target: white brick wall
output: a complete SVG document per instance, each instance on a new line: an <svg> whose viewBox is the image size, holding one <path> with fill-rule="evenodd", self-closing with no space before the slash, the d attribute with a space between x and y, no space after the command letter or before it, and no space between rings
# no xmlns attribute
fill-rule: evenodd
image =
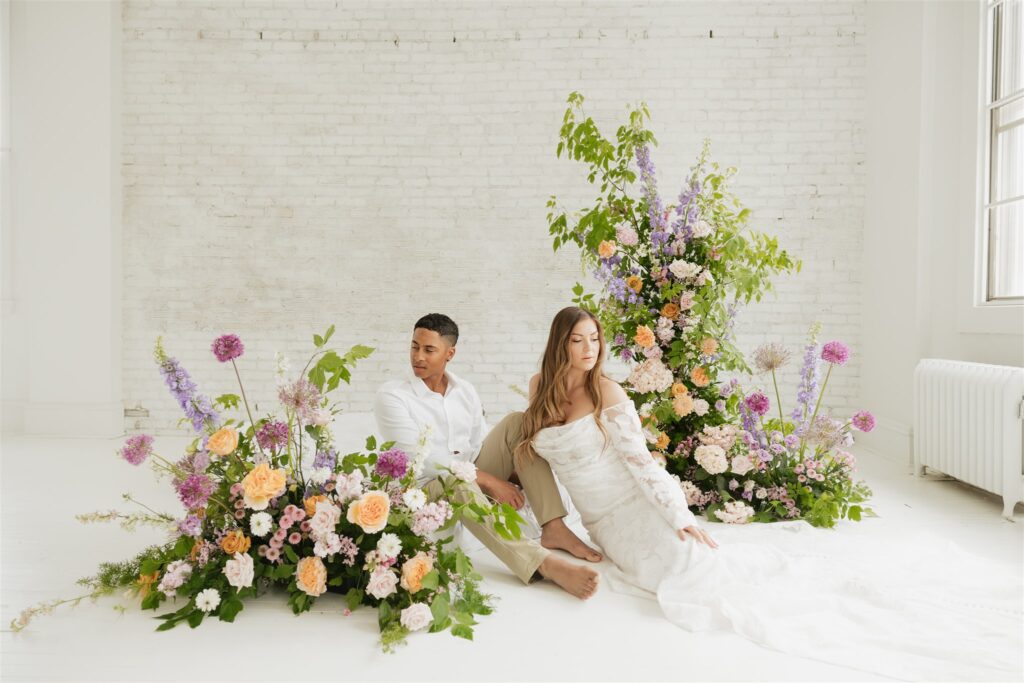
<svg viewBox="0 0 1024 683"><path fill-rule="evenodd" d="M783 389L790 403L804 330L815 317L825 322L824 336L858 344L864 174L864 3L420 3L248 2L124 4L124 387L126 407L144 406L151 417L125 420L127 428L165 429L180 416L150 360L152 343L158 333L210 395L234 390L231 369L217 364L207 349L216 334L238 332L249 348L241 364L251 398L271 409L273 351L282 350L298 365L312 334L337 321L339 344L367 343L379 348L340 396L346 410L365 410L378 383L405 370L410 326L422 312L451 314L464 332L453 369L474 381L492 418L523 403L506 385L524 384L536 367L551 317L571 297L570 287L580 276L576 254L567 249L553 255L546 231L545 202L552 193L573 208L590 199L583 166L553 156L566 95L576 89L609 136L631 102L647 100L660 143L653 156L668 200L708 135L717 161L740 168L736 189L754 213L754 227L773 233L805 263L802 275L779 282L779 295L742 312L739 337L748 350L767 337L790 343L796 357ZM847 409L857 395L857 356L833 381L830 403Z"/></svg>

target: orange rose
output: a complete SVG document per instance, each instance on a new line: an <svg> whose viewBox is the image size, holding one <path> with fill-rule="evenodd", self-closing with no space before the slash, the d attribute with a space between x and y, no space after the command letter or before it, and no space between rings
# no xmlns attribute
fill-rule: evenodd
<svg viewBox="0 0 1024 683"><path fill-rule="evenodd" d="M433 569L433 563L429 556L422 552L418 552L415 556L406 561L402 567L401 587L411 593L415 593L422 589L422 578Z"/></svg>
<svg viewBox="0 0 1024 683"><path fill-rule="evenodd" d="M310 517L315 516L317 503L329 500L326 495L315 495L305 499L303 503L306 514Z"/></svg>
<svg viewBox="0 0 1024 683"><path fill-rule="evenodd" d="M321 559L315 556L301 558L296 567L296 586L308 595L316 597L326 592L326 585L327 571Z"/></svg>
<svg viewBox="0 0 1024 683"><path fill-rule="evenodd" d="M702 340L701 345L701 350L704 355L709 356L714 355L718 348L718 342L713 338L709 337Z"/></svg>
<svg viewBox="0 0 1024 683"><path fill-rule="evenodd" d="M699 387L705 387L710 383L710 379L706 369L701 366L697 366L691 371L690 376L694 384Z"/></svg>
<svg viewBox="0 0 1024 683"><path fill-rule="evenodd" d="M654 332L648 326L639 326L633 340L640 346L646 348L653 346L655 342Z"/></svg>
<svg viewBox="0 0 1024 683"><path fill-rule="evenodd" d="M614 255L616 248L615 242L606 240L601 242L598 248L598 253L601 258L607 259Z"/></svg>
<svg viewBox="0 0 1024 683"><path fill-rule="evenodd" d="M350 504L347 514L347 520L358 525L367 533L375 533L385 528L390 510L390 499L388 495L379 491L370 491Z"/></svg>
<svg viewBox="0 0 1024 683"><path fill-rule="evenodd" d="M234 452L237 447L239 438L238 432L230 427L224 427L210 436L207 442L207 450L219 456L226 456Z"/></svg>
<svg viewBox="0 0 1024 683"><path fill-rule="evenodd" d="M286 476L284 470L278 469L271 469L268 463L262 463L258 465L243 478L242 482L244 493L243 498L246 506L255 510L265 510L270 500L284 493L286 489Z"/></svg>
<svg viewBox="0 0 1024 683"><path fill-rule="evenodd" d="M669 436L665 432L661 432L655 444L659 450L664 450L669 444L670 440Z"/></svg>
<svg viewBox="0 0 1024 683"><path fill-rule="evenodd" d="M684 417L692 412L694 407L693 400L690 395L685 393L677 396L673 401L673 409L679 417Z"/></svg>
<svg viewBox="0 0 1024 683"><path fill-rule="evenodd" d="M680 312L679 306L674 303L667 303L661 310L661 315L665 317L673 320L677 318Z"/></svg>
<svg viewBox="0 0 1024 683"><path fill-rule="evenodd" d="M221 549L229 555L248 552L251 545L251 539L245 535L241 530L234 530L227 533L222 539L220 543Z"/></svg>
<svg viewBox="0 0 1024 683"><path fill-rule="evenodd" d="M688 393L687 387L683 384L678 382L673 384L671 389L673 397L677 397Z"/></svg>
<svg viewBox="0 0 1024 683"><path fill-rule="evenodd" d="M642 280L639 276L633 275L626 278L626 285L634 291L634 292L639 293L642 288Z"/></svg>

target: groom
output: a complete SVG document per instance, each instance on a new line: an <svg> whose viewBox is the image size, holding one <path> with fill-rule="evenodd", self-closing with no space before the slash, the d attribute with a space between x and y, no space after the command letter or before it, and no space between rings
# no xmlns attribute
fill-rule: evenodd
<svg viewBox="0 0 1024 683"><path fill-rule="evenodd" d="M377 392L374 411L381 437L410 453L414 451L423 425L433 424L433 431L422 479L428 480L426 491L436 494L441 489L435 477L454 461L475 461L477 468L476 486L469 486L481 504L488 504L484 494L496 501L512 504L518 510L524 503L523 493L509 479L515 470L542 528L541 543L526 539L510 540L503 538L487 525L463 520L464 525L525 583L531 583L539 575L553 581L568 592L585 600L597 590L598 574L590 568L573 564L553 555L549 549L564 549L578 557L596 562L602 557L581 541L564 523L565 511L549 465L539 458L514 468L513 451L520 438L521 413L510 414L484 438L485 425L480 401L472 384L445 369L456 353L458 329L453 320L443 314L428 314L415 323L409 356L414 377L385 383Z"/></svg>

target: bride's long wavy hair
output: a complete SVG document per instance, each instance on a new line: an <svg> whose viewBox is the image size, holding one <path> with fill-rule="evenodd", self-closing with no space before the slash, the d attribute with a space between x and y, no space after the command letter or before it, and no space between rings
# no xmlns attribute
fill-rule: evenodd
<svg viewBox="0 0 1024 683"><path fill-rule="evenodd" d="M571 366L568 348L570 336L575 325L583 320L590 319L596 326L599 339L599 351L595 365L586 375L584 386L587 394L595 405L593 415L600 430L607 437L607 433L599 417L603 409L600 383L603 376L602 367L605 356L605 344L603 328L597 317L582 308L571 306L558 312L552 322L545 350L542 359L538 386L524 414L522 425L522 440L515 450L516 458L532 458L537 456L531 444L534 437L542 428L565 423L565 412L562 407L567 401L567 377Z"/></svg>

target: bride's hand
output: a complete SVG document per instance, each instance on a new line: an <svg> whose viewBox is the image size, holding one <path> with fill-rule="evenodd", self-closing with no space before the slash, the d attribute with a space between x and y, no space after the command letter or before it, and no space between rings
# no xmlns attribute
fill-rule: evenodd
<svg viewBox="0 0 1024 683"><path fill-rule="evenodd" d="M712 548L717 548L718 544L702 529L698 526L693 525L677 530L677 534L681 540L685 542L688 538L693 537L698 542L702 542Z"/></svg>

